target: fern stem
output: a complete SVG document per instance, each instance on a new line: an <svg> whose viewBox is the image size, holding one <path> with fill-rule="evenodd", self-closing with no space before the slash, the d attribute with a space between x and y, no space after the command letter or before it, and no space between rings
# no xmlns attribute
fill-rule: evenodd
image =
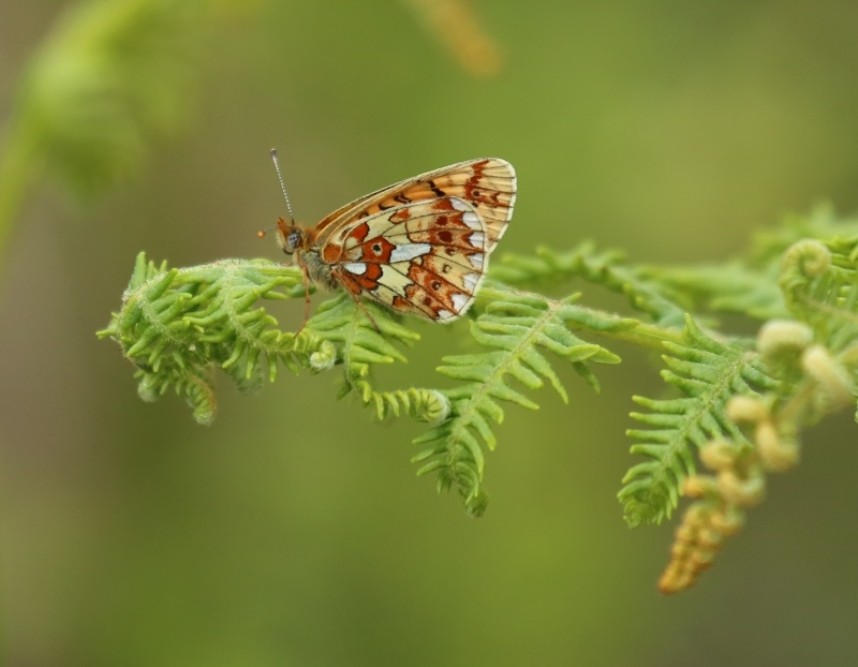
<svg viewBox="0 0 858 667"><path fill-rule="evenodd" d="M601 330L586 326L575 326L574 321L566 321L572 329L586 329L612 340L626 342L638 346L651 349L657 352L664 352L664 342L680 343L683 339L682 330L655 325L641 321L634 318L621 318L626 322L633 321L634 325L628 328L619 328L611 330ZM590 309L581 308L582 311L587 311L604 318L604 313Z"/></svg>
<svg viewBox="0 0 858 667"><path fill-rule="evenodd" d="M683 339L682 329L653 324L630 317L623 317L580 306L570 306L570 299L552 299L541 294L508 286L494 281L486 281L479 296L493 300L505 299L512 293L518 296L547 304L550 312L563 309L563 318L570 329L590 331L610 339L629 343L664 353L663 342L681 343Z"/></svg>

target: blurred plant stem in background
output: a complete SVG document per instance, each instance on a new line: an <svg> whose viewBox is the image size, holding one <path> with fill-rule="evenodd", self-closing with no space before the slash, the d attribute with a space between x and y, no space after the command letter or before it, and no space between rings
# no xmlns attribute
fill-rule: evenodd
<svg viewBox="0 0 858 667"><path fill-rule="evenodd" d="M0 252L5 246L14 220L29 193L44 175L51 174L77 197L92 198L127 178L141 166L153 139L174 133L193 105L188 90L199 66L202 48L215 23L232 14L226 10L239 5L231 0L93 0L71 6L60 18L33 57L21 79L0 146Z"/></svg>
<svg viewBox="0 0 858 667"><path fill-rule="evenodd" d="M500 46L483 27L478 16L470 7L471 3L464 0L403 0L409 6L463 69L472 76L490 77L498 74L502 66L502 56Z"/></svg>
<svg viewBox="0 0 858 667"><path fill-rule="evenodd" d="M20 207L25 195L39 168L36 164L35 149L35 132L32 124L27 124L22 117L16 116L10 126L6 128L6 135L0 147L0 249L4 248L10 229L12 219Z"/></svg>

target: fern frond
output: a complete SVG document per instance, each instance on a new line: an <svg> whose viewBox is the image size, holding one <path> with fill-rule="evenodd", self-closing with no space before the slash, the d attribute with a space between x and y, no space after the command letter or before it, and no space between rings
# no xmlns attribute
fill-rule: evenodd
<svg viewBox="0 0 858 667"><path fill-rule="evenodd" d="M697 449L712 439L727 439L742 442L740 430L725 415L727 401L737 394L756 394L758 390L771 389L776 383L763 371L755 354L739 344L719 342L703 333L689 316L682 343L664 342L668 353L663 358L667 367L661 374L665 382L677 388L685 396L667 400L657 400L636 396L632 399L647 410L630 415L646 428L628 430L628 435L638 442L631 449L632 454L643 454L650 459L631 468L623 479L624 486L618 495L624 506L625 519L630 526L659 523L669 516L677 504L683 480L695 471L695 454Z"/></svg>
<svg viewBox="0 0 858 667"><path fill-rule="evenodd" d="M483 291L494 299L471 325L471 333L476 342L489 351L479 353L444 357L438 372L462 383L446 392L451 404L450 417L415 440L416 444L432 445L413 457L413 461L422 464L417 474L436 473L439 492L455 487L463 498L468 512L477 516L485 510L487 498L482 488L485 461L483 448L494 449L497 442L491 425L501 423L504 416L502 401L530 409L539 408L512 380L527 389L539 389L548 381L564 402L568 402L568 394L544 353L551 352L569 363L592 386L598 390L598 383L589 365L594 363L611 364L619 362L619 358L601 346L586 342L572 333L566 323L581 316L573 297L558 302L536 295L487 287Z"/></svg>
<svg viewBox="0 0 858 667"><path fill-rule="evenodd" d="M780 262L783 299L796 319L769 320L760 329L756 343L759 360L768 375L778 380L758 395L750 393L733 396L726 406L726 417L742 431L740 437L715 438L701 449L701 459L711 473L686 478L682 492L694 500L684 515L659 587L666 594L690 588L729 538L736 534L744 522L748 509L763 500L768 474L788 471L798 463L801 445L799 435L805 427L836 411L855 404L858 363L858 289L858 230L847 236L835 236L826 240L803 239L787 247Z"/></svg>
<svg viewBox="0 0 858 667"><path fill-rule="evenodd" d="M726 407L726 415L747 437L729 440L714 439L701 448L700 459L711 473L690 476L683 482L683 495L695 500L687 509L676 532L669 562L659 582L659 589L665 593L676 593L689 588L711 564L728 539L736 535L745 522L747 510L761 502L765 494L768 474L788 471L798 462L800 449L799 433L802 428L826 415L855 402L855 386L850 376L858 359L849 360L849 355L836 356L813 339L813 332L807 325L793 321L773 321L766 324L759 333L757 347L767 371L779 379L778 383L758 396L746 394L733 396Z"/></svg>
<svg viewBox="0 0 858 667"><path fill-rule="evenodd" d="M275 378L279 362L295 369L299 362L293 334L278 331L276 320L254 304L261 299L281 299L299 295L303 290L300 271L265 261L225 260L200 267L168 269L165 262L159 265L147 260L144 253L139 253L130 283L123 296L120 312L114 313L108 326L97 335L114 339L119 343L125 356L136 366L139 392L143 400L153 400L172 389L192 406L196 421L208 424L214 416L216 404L210 378L213 367L219 367L231 376L241 388L248 390L258 387L264 377ZM306 358L324 348L321 340L312 351L306 345L300 350Z"/></svg>
<svg viewBox="0 0 858 667"><path fill-rule="evenodd" d="M121 307L99 337L116 339L128 359L137 367L138 390L143 400L153 400L171 390L184 397L192 407L196 421L211 423L216 405L211 376L216 367L229 375L241 390L253 391L266 379L273 382L281 365L292 371L324 372L341 366L344 380L341 396L354 390L364 404L373 406L379 419L404 414L433 423L446 418L450 407L445 395L435 390L414 388L379 391L372 386L371 375L373 365L407 361L396 345L412 344L420 335L396 322L390 314L370 304L358 306L345 293L320 305L298 334L279 330L277 320L257 305L259 301L303 297L303 280L300 270L261 260L223 260L206 265L181 269L168 269L165 263L157 265L139 254L131 280L123 296Z"/></svg>

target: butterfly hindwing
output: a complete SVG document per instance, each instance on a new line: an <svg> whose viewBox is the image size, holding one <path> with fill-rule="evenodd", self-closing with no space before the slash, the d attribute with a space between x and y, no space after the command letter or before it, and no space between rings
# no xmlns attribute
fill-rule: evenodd
<svg viewBox="0 0 858 667"><path fill-rule="evenodd" d="M487 266L488 238L485 225L473 206L464 200L453 197L440 197L430 200L408 203L362 218L333 235L322 249L322 256L331 260L332 272L346 289L356 295L362 294L395 310L424 316L437 321L449 321L461 315L470 307Z"/></svg>

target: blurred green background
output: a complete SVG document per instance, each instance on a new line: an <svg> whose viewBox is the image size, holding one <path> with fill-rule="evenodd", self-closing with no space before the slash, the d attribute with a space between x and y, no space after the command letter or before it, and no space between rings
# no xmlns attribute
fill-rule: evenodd
<svg viewBox="0 0 858 667"><path fill-rule="evenodd" d="M139 249L179 267L225 257L280 257L274 244L253 235L285 211L266 151L277 145L298 218L310 222L346 201L394 180L472 156L501 155L520 173L517 211L501 250L527 251L540 243L564 249L584 238L629 249L631 260L649 262L717 261L743 248L754 230L827 198L846 213L858 207L858 3L845 1L466 2L502 59L494 77L470 73L443 44L443 32L467 45L461 22L433 32L415 2L256 2L226 9L195 36L203 53L177 100L183 120L167 138L153 139L131 178L82 203L53 180L42 181L19 209L0 266L2 606L0 659L10 666L457 665L852 665L858 657L858 595L854 423L847 417L812 430L799 468L771 481L768 498L693 591L670 599L654 590L672 538L672 528L627 530L614 494L631 459L625 437L632 394L658 395L662 388L652 361L633 349L618 349L627 363L598 371L604 390L597 397L569 371L562 376L573 398L569 407L545 389L538 413L510 407L486 471L491 503L484 519L469 520L455 496L436 497L432 480L414 478L415 424L376 425L357 403L335 400L335 377L282 377L249 398L222 381L219 416L211 428L197 426L178 399L143 404L117 347L94 337L118 302ZM13 114L13 98L32 57L70 3L5 1L0 24L0 122ZM430 376L441 355L459 345L455 330L425 325L408 367L390 370L391 384ZM300 320L300 303L274 309L286 327Z"/></svg>

